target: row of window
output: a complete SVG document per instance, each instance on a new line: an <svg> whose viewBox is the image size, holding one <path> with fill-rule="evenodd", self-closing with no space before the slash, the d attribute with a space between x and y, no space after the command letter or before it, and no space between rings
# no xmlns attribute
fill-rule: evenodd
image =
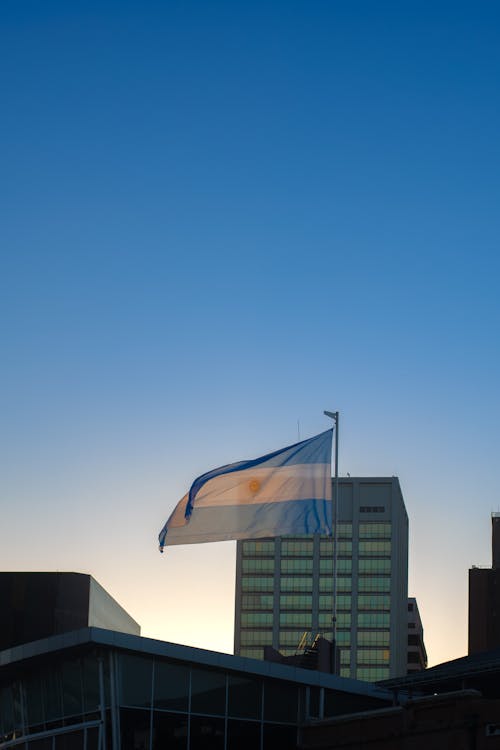
<svg viewBox="0 0 500 750"><path fill-rule="evenodd" d="M281 538L281 553L286 555L295 554L299 555L312 553L315 538L311 535L298 536ZM371 539L391 539L391 522L384 522L375 521L359 523L358 528L358 536L360 540ZM275 543L273 539L267 540L245 540L242 544L243 555L273 555L275 550ZM340 545L343 540L351 541L353 536L352 522L337 523L337 535ZM322 535L320 539L321 550L327 554L333 543L333 537Z"/></svg>
<svg viewBox="0 0 500 750"><path fill-rule="evenodd" d="M360 628L387 628L390 624L390 614L385 612L369 613L360 612L357 616L357 626ZM280 626L298 626L306 628L312 628L312 614L309 612L287 612L279 614L279 622ZM241 625L243 628L248 627L265 627L273 625L273 614L266 612L245 612L241 614ZM351 623L351 613L347 612L338 612L336 616L337 627L350 627ZM320 628L331 628L332 618L332 612L319 613L318 618L318 623Z"/></svg>
<svg viewBox="0 0 500 750"><path fill-rule="evenodd" d="M362 647L372 648L373 647L389 647L390 637L389 629L369 630L358 629L356 635L358 649ZM240 644L242 647L249 646L259 646L272 645L273 637L272 631L268 630L242 630L240 633ZM304 632L302 625L296 624L297 630L286 629L279 632L279 648L292 645L296 646L299 642ZM339 646L349 646L351 643L351 633L350 628L342 626L338 622L336 633L336 639ZM331 621L320 631L326 634L331 633Z"/></svg>
<svg viewBox="0 0 500 750"><path fill-rule="evenodd" d="M389 573L391 569L391 560L388 558L360 558L358 561L358 571L360 574L367 573ZM308 558L287 558L281 559L280 570L282 574L299 573L312 573L313 569L313 560ZM242 570L243 574L250 573L274 573L274 559L258 558L250 558L242 560ZM350 573L352 569L352 560L349 558L337 558L337 574ZM333 573L333 557L319 560L319 567L320 573Z"/></svg>
<svg viewBox="0 0 500 750"><path fill-rule="evenodd" d="M274 604L274 596L270 594L255 594L242 594L241 609L245 611L272 611ZM313 610L313 598L311 594L281 594L279 598L279 607L281 611L286 610ZM390 597L386 595L359 594L357 599L358 611L390 610ZM333 596L329 594L320 594L318 602L319 610L333 611ZM337 611L351 610L351 595L339 594L337 598Z"/></svg>
<svg viewBox="0 0 500 750"><path fill-rule="evenodd" d="M369 556L390 556L391 552L391 540L361 540L358 545L358 554L360 557ZM313 558L313 542L287 542L286 544L282 543L281 550L281 558L296 557ZM334 546L330 539L329 541L321 541L320 546L320 560L332 558L334 553ZM348 540L344 541L340 541L337 546L337 555L341 557L344 556L352 557L352 541ZM269 553L261 552L257 554L244 553L244 559L264 559L270 561L274 561L274 551L270 549Z"/></svg>
<svg viewBox="0 0 500 750"><path fill-rule="evenodd" d="M366 574L358 577L358 592L363 593L390 593L390 576ZM241 580L242 592L258 592L266 593L274 591L274 576L248 576L244 575ZM313 586L312 576L283 576L280 580L281 592L298 592L311 593ZM337 576L337 591L341 593L350 592L352 588L352 581L350 576ZM332 592L333 585L331 576L319 576L319 592Z"/></svg>

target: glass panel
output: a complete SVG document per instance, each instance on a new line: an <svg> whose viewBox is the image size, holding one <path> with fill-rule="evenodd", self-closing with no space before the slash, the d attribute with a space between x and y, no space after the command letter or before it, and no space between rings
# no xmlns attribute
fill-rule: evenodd
<svg viewBox="0 0 500 750"><path fill-rule="evenodd" d="M155 711L153 714L153 739L152 746L153 750L186 750L187 746L188 728L188 717L178 714L174 714Z"/></svg>
<svg viewBox="0 0 500 750"><path fill-rule="evenodd" d="M337 577L337 592L350 592L352 587L351 578L349 577ZM322 592L331 592L333 588L333 582L331 576L321 576L319 580L319 590Z"/></svg>
<svg viewBox="0 0 500 750"><path fill-rule="evenodd" d="M391 552L391 541L373 541L359 541L359 556L375 556L379 555L384 556L390 556Z"/></svg>
<svg viewBox="0 0 500 750"><path fill-rule="evenodd" d="M263 727L263 744L264 750L288 750L296 750L297 746L297 729L294 727L268 724Z"/></svg>
<svg viewBox="0 0 500 750"><path fill-rule="evenodd" d="M358 597L358 610L390 610L390 596L386 595L372 595L360 594Z"/></svg>
<svg viewBox="0 0 500 750"><path fill-rule="evenodd" d="M351 623L351 612L337 612L337 627L345 628L350 627ZM328 612L326 613L319 613L319 628L331 627L332 619L332 614Z"/></svg>
<svg viewBox="0 0 500 750"><path fill-rule="evenodd" d="M98 727L92 728L86 730L86 750L99 750L98 746L99 736Z"/></svg>
<svg viewBox="0 0 500 750"><path fill-rule="evenodd" d="M313 556L313 541L294 541L283 539L281 545L281 556Z"/></svg>
<svg viewBox="0 0 500 750"><path fill-rule="evenodd" d="M34 674L28 677L25 683L26 693L27 715L27 724L32 727L44 723L44 717L42 693L42 687L40 675ZM0 704L0 717L2 713L2 707Z"/></svg>
<svg viewBox="0 0 500 750"><path fill-rule="evenodd" d="M258 750L260 747L260 740L261 728L260 723L240 721L229 719L228 725L227 750Z"/></svg>
<svg viewBox="0 0 500 750"><path fill-rule="evenodd" d="M359 523L359 538L361 539L365 538L372 539L391 539L391 523L374 521L373 522Z"/></svg>
<svg viewBox="0 0 500 750"><path fill-rule="evenodd" d="M192 669L191 694L191 712L198 713L224 715L226 702L226 677L224 673L214 671L199 669Z"/></svg>
<svg viewBox="0 0 500 750"><path fill-rule="evenodd" d="M191 717L190 728L190 750L224 750L224 738L225 734L224 719L220 719L211 717Z"/></svg>
<svg viewBox="0 0 500 750"><path fill-rule="evenodd" d="M87 656L82 661L83 690L84 710L88 713L98 710L100 702L99 679L98 663L96 657Z"/></svg>
<svg viewBox="0 0 500 750"><path fill-rule="evenodd" d="M312 595L294 595L286 594L280 596L280 609L290 609L297 610L301 609L310 610L312 609Z"/></svg>
<svg viewBox="0 0 500 750"><path fill-rule="evenodd" d="M261 708L262 684L260 680L249 677L241 677L234 675L228 675L228 716L259 719L261 715Z"/></svg>
<svg viewBox="0 0 500 750"><path fill-rule="evenodd" d="M152 698L151 692L152 688L152 668L153 662L151 658L125 654L120 655L121 696L121 702L123 705L134 706L150 707Z"/></svg>
<svg viewBox="0 0 500 750"><path fill-rule="evenodd" d="M358 647L365 646L389 646L389 642L390 636L389 631L358 631L357 636Z"/></svg>
<svg viewBox="0 0 500 750"><path fill-rule="evenodd" d="M260 541L244 541L242 544L242 549L243 555L262 555L260 556L268 555L273 556L275 547L274 541L268 540L264 540Z"/></svg>
<svg viewBox="0 0 500 750"><path fill-rule="evenodd" d="M57 669L52 668L45 670L42 676L43 692L43 698L45 707L46 721L52 721L62 717L63 713L62 706L62 698L60 680L60 675Z"/></svg>
<svg viewBox="0 0 500 750"><path fill-rule="evenodd" d="M390 659L390 653L389 649L358 649L357 654L357 665L383 664L388 664Z"/></svg>
<svg viewBox="0 0 500 750"><path fill-rule="evenodd" d="M83 702L81 686L81 666L79 661L65 661L62 665L62 689L64 716L73 716L83 713Z"/></svg>
<svg viewBox="0 0 500 750"><path fill-rule="evenodd" d="M260 577L254 576L242 576L242 591L273 591L274 587L274 576L264 576Z"/></svg>
<svg viewBox="0 0 500 750"><path fill-rule="evenodd" d="M285 630L280 632L279 637L280 646L292 646L297 647L303 635L304 631L302 630L291 630L289 631Z"/></svg>
<svg viewBox="0 0 500 750"><path fill-rule="evenodd" d="M120 709L120 724L121 750L149 750L150 732L150 725L151 711L144 709Z"/></svg>
<svg viewBox="0 0 500 750"><path fill-rule="evenodd" d="M83 750L84 746L84 731L79 731L77 732L73 732L66 734L56 735L55 750Z"/></svg>
<svg viewBox="0 0 500 750"><path fill-rule="evenodd" d="M240 656L244 657L257 659L262 660L263 658L264 652L262 647L250 647L246 646L240 648Z"/></svg>
<svg viewBox="0 0 500 750"><path fill-rule="evenodd" d="M242 560L242 569L243 573L273 572L274 568L274 558L266 559L268 558L250 558Z"/></svg>
<svg viewBox="0 0 500 750"><path fill-rule="evenodd" d="M242 609L257 610L273 610L274 595L270 594L244 594L242 597Z"/></svg>
<svg viewBox="0 0 500 750"><path fill-rule="evenodd" d="M281 559L281 572L286 574L287 573L297 572L298 573L308 573L312 572L313 566L313 560L305 558L306 559L297 559L292 558L288 559Z"/></svg>
<svg viewBox="0 0 500 750"><path fill-rule="evenodd" d="M359 577L358 582L358 588L359 592L390 592L390 576L385 577L379 576L377 577Z"/></svg>
<svg viewBox="0 0 500 750"><path fill-rule="evenodd" d="M280 582L281 592L311 592L313 585L311 576L304 576L300 577L296 576L292 577L287 577L283 576Z"/></svg>
<svg viewBox="0 0 500 750"><path fill-rule="evenodd" d="M312 614L307 612L295 613L289 612L291 613L280 613L280 626L286 625L304 627L309 629L312 625Z"/></svg>
<svg viewBox="0 0 500 750"><path fill-rule="evenodd" d="M188 711L189 686L189 667L185 665L159 661L155 661L154 698L154 704L155 708L159 708L178 711Z"/></svg>
<svg viewBox="0 0 500 750"><path fill-rule="evenodd" d="M27 746L28 750L52 750L52 737L46 737L40 739L34 740L30 740ZM24 745L18 746L15 746L16 750L23 750Z"/></svg>
<svg viewBox="0 0 500 750"><path fill-rule="evenodd" d="M261 630L263 631L242 630L240 633L240 642L242 646L246 646L250 645L257 646L272 645L272 631L268 630L269 631Z"/></svg>
<svg viewBox="0 0 500 750"><path fill-rule="evenodd" d="M320 558L333 557L334 549L334 545L331 539L326 540L321 540L320 545ZM337 554L340 556L352 556L352 540L339 540L337 547Z"/></svg>
<svg viewBox="0 0 500 750"><path fill-rule="evenodd" d="M352 560L349 558L337 558L337 573L350 573L352 569ZM320 560L320 573L333 573L333 558L324 558Z"/></svg>
<svg viewBox="0 0 500 750"><path fill-rule="evenodd" d="M358 613L358 617L357 621L358 627L371 628L383 628L389 626L390 614L383 612L378 612L374 613L371 612L367 613Z"/></svg>
<svg viewBox="0 0 500 750"><path fill-rule="evenodd" d="M257 627L272 626L273 620L273 616L272 612L259 612L255 613L251 612L243 612L241 615L241 623L242 627Z"/></svg>
<svg viewBox="0 0 500 750"><path fill-rule="evenodd" d="M339 646L349 645L351 641L351 637L350 630L336 630L336 641Z"/></svg>
<svg viewBox="0 0 500 750"><path fill-rule="evenodd" d="M333 596L331 595L321 594L319 597L319 610L326 610L331 612L333 607ZM337 611L342 610L351 610L351 595L338 595L337 598Z"/></svg>
<svg viewBox="0 0 500 750"><path fill-rule="evenodd" d="M265 682L264 693L264 721L276 721L289 723L293 723L297 722L298 716L298 687L279 681L270 680Z"/></svg>
<svg viewBox="0 0 500 750"><path fill-rule="evenodd" d="M378 559L371 559L359 559L358 564L358 569L360 574L365 573L389 573L391 569L391 560L382 558Z"/></svg>

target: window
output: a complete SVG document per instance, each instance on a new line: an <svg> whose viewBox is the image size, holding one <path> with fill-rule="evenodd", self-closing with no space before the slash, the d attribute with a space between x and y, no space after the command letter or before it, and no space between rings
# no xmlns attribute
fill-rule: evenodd
<svg viewBox="0 0 500 750"><path fill-rule="evenodd" d="M242 627L261 627L272 626L273 622L273 616L272 612L268 613L269 612L243 612L241 615L241 623Z"/></svg>
<svg viewBox="0 0 500 750"><path fill-rule="evenodd" d="M240 633L240 642L242 646L257 646L272 645L272 632L264 630L257 631L249 630L242 630Z"/></svg>
<svg viewBox="0 0 500 750"><path fill-rule="evenodd" d="M359 539L391 539L391 522L380 522L374 521L372 522L359 524Z"/></svg>
<svg viewBox="0 0 500 750"><path fill-rule="evenodd" d="M338 627L342 628L346 627L350 627L351 623L351 613L337 613L337 618L336 622ZM323 629L329 627L331 630L332 626L332 613L319 613L319 627Z"/></svg>
<svg viewBox="0 0 500 750"><path fill-rule="evenodd" d="M279 639L280 647L292 646L297 647L304 633L304 630L282 630L279 635Z"/></svg>
<svg viewBox="0 0 500 750"><path fill-rule="evenodd" d="M268 572L270 573L274 571L274 558L249 558L242 560L242 573L249 573Z"/></svg>
<svg viewBox="0 0 500 750"><path fill-rule="evenodd" d="M391 567L391 560L383 558L376 559L366 558L360 558L358 562L358 569L360 574L367 573L390 573Z"/></svg>
<svg viewBox="0 0 500 750"><path fill-rule="evenodd" d="M274 597L270 594L244 594L242 597L242 609L259 610L271 610L272 612Z"/></svg>
<svg viewBox="0 0 500 750"><path fill-rule="evenodd" d="M390 595L378 595L358 594L358 610L383 610L390 611Z"/></svg>
<svg viewBox="0 0 500 750"><path fill-rule="evenodd" d="M342 576L343 577L337 577L337 590L340 594L340 592L350 592L352 587L351 578ZM332 575L328 576L321 576L319 580L319 588L320 592L332 592L333 586Z"/></svg>
<svg viewBox="0 0 500 750"><path fill-rule="evenodd" d="M359 556L390 556L391 552L391 544L390 540L385 541L377 540L371 540L367 541L359 541Z"/></svg>
<svg viewBox="0 0 500 750"><path fill-rule="evenodd" d="M381 513L385 512L385 507L383 506L360 506L360 513Z"/></svg>
<svg viewBox="0 0 500 750"><path fill-rule="evenodd" d="M154 707L164 709L178 711L188 711L189 682L189 667L185 665L160 661L155 661L154 688Z"/></svg>
<svg viewBox="0 0 500 750"><path fill-rule="evenodd" d="M272 576L261 577L251 576L243 576L241 580L242 582L242 591L273 591L274 587L274 577Z"/></svg>
<svg viewBox="0 0 500 750"><path fill-rule="evenodd" d="M391 581L389 576L365 577L360 576L358 580L358 588L359 592L379 592L384 593L390 591L390 585Z"/></svg>
<svg viewBox="0 0 500 750"><path fill-rule="evenodd" d="M283 610L289 609L298 610L304 609L305 610L312 610L312 595L298 595L282 594L280 597L280 609Z"/></svg>
<svg viewBox="0 0 500 750"><path fill-rule="evenodd" d="M191 672L191 712L198 713L225 715L226 693L226 677L224 673L205 669L197 669L193 668Z"/></svg>
<svg viewBox="0 0 500 750"><path fill-rule="evenodd" d="M306 576L296 577L298 576L289 577L283 576L280 581L281 591L284 592L308 592L312 591L312 577Z"/></svg>
<svg viewBox="0 0 500 750"><path fill-rule="evenodd" d="M358 617L357 621L358 627L369 628L385 628L389 627L390 621L390 614L378 612L376 613L371 612L369 613L362 612L358 613Z"/></svg>
<svg viewBox="0 0 500 750"><path fill-rule="evenodd" d="M366 631L358 630L357 637L358 647L366 646L370 647L375 646L389 646L390 633L387 629L386 631L380 630Z"/></svg>
<svg viewBox="0 0 500 750"><path fill-rule="evenodd" d="M311 573L313 568L313 559L293 559L295 558L286 559L286 558L281 560L281 572L286 574L295 572L300 573Z"/></svg>
<svg viewBox="0 0 500 750"><path fill-rule="evenodd" d="M373 649L364 649L362 648L357 650L357 665L369 665L388 664L390 660L390 650L385 648Z"/></svg>
<svg viewBox="0 0 500 750"><path fill-rule="evenodd" d="M337 562L337 574L346 573L350 573L352 569L352 560L348 559L338 558L336 562ZM324 558L320 560L320 573L333 573L333 558Z"/></svg>
<svg viewBox="0 0 500 750"><path fill-rule="evenodd" d="M319 599L319 610L326 610L331 612L333 608L333 596L325 594L320 594ZM351 596L349 595L341 594L337 596L337 611L342 610L351 610Z"/></svg>
<svg viewBox="0 0 500 750"><path fill-rule="evenodd" d="M310 628L312 625L312 616L310 612L303 612L299 613L291 612L287 612L283 613L280 613L280 626L297 626L306 628Z"/></svg>
<svg viewBox="0 0 500 750"><path fill-rule="evenodd" d="M299 541L283 539L281 545L281 556L312 556L313 552L313 541Z"/></svg>
<svg viewBox="0 0 500 750"><path fill-rule="evenodd" d="M259 679L252 677L246 677L230 674L228 677L228 712L229 716L244 718L252 718L259 719L261 715L261 706L262 684Z"/></svg>
<svg viewBox="0 0 500 750"><path fill-rule="evenodd" d="M242 549L243 555L251 555L270 556L274 556L275 545L274 541L263 540L261 541L244 541L242 544Z"/></svg>
<svg viewBox="0 0 500 750"><path fill-rule="evenodd" d="M325 540L322 539L320 543L320 557L332 557L334 552L334 545L331 539ZM352 553L352 540L345 541L339 540L337 547L337 555L349 555L349 557Z"/></svg>

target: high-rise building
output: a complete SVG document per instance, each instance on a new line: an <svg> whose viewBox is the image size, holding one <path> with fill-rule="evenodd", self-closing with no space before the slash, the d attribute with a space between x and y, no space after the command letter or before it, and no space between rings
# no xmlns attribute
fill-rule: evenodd
<svg viewBox="0 0 500 750"><path fill-rule="evenodd" d="M472 567L469 571L469 612L468 651L469 655L498 648L500 647L500 513L492 513L492 568Z"/></svg>
<svg viewBox="0 0 500 750"><path fill-rule="evenodd" d="M337 539L318 535L289 536L237 542L235 628L235 654L264 659L264 646L271 646L285 655L295 654L304 633L332 638L333 590L333 567L335 558L337 571L336 642L340 649L340 676L373 681L406 674L407 652L408 519L398 478L341 478L338 483Z"/></svg>

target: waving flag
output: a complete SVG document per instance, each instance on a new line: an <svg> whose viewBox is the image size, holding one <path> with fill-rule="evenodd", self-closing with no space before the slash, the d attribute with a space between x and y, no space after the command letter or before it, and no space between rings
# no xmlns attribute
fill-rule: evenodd
<svg viewBox="0 0 500 750"><path fill-rule="evenodd" d="M277 536L291 534L331 533L331 447L333 430L329 429L321 434L253 460L242 461L209 471L196 479L188 492L177 505L159 535L160 552L167 545L174 545Z"/></svg>

